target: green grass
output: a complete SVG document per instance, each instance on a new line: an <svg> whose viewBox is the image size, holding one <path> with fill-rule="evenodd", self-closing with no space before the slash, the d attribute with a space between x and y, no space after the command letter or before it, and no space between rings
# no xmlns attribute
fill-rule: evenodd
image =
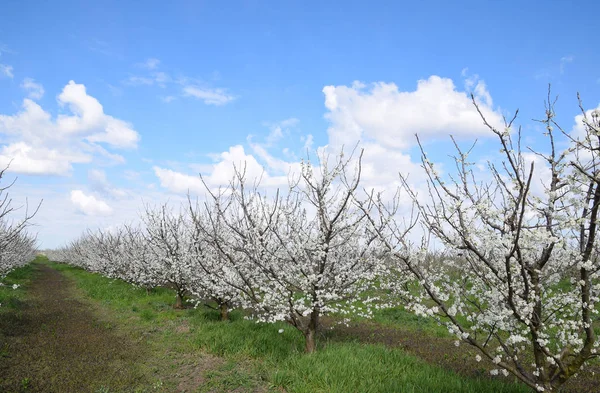
<svg viewBox="0 0 600 393"><path fill-rule="evenodd" d="M1 285L0 288L0 319L6 319L10 314L15 313L17 318L21 318L21 314L20 310L26 297L26 290L34 275L34 269L29 265L27 265L16 269L9 273L4 279L0 280ZM0 342L2 342L0 346L0 363L3 357L10 356L9 351L3 341L4 333L0 328ZM17 285L17 289L13 289L13 285Z"/></svg>
<svg viewBox="0 0 600 393"><path fill-rule="evenodd" d="M467 378L425 362L399 349L353 342L334 342L320 341L318 353L308 355L303 353L304 342L300 333L286 323L260 324L244 319L240 312L233 312L229 322L220 322L218 312L204 308L180 310L174 310L175 295L171 290L159 288L148 294L141 288L137 288L119 280L113 280L66 265L52 264L52 266L75 280L80 288L87 296L114 311L121 326L151 333L157 339L147 340L147 345L154 345L154 351L169 353L165 358L201 357L203 352L222 358L224 362L204 372L202 391L246 391L258 386L264 386L277 391L282 388L289 392L454 392L501 392L512 393L529 391L526 387L497 379L481 378ZM430 321L420 318L400 309L379 312L375 320L399 323L424 331L424 335L440 335L445 329ZM182 334L176 331L178 326L186 326L186 333Z"/></svg>
<svg viewBox="0 0 600 393"><path fill-rule="evenodd" d="M436 321L432 318L426 318L415 314L406 310L403 307L399 306L397 307L384 309L374 311L373 320L379 323L392 326L402 326L403 329L409 329L422 332L439 337L452 337L449 333L447 328Z"/></svg>
<svg viewBox="0 0 600 393"><path fill-rule="evenodd" d="M279 367L273 376L274 383L284 387L290 391L302 393L318 392L439 392L526 392L525 388L496 381L460 378L455 374L427 364L397 349L391 349L378 345L364 345L356 343L337 343L328 345L324 350L309 356L291 357Z"/></svg>
<svg viewBox="0 0 600 393"><path fill-rule="evenodd" d="M18 310L26 294L26 289L33 278L35 272L34 269L31 265L26 265L10 272L4 279L0 280L1 285L0 288L0 313L4 310ZM13 289L13 285L17 285L17 289ZM35 261L39 261L38 257Z"/></svg>

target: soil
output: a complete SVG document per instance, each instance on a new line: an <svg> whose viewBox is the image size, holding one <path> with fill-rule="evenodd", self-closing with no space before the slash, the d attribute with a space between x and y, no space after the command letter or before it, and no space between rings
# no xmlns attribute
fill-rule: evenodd
<svg viewBox="0 0 600 393"><path fill-rule="evenodd" d="M145 377L136 367L146 354L143 347L124 336L114 332L110 323L99 320L93 313L90 306L75 299L71 283L58 272L45 265L35 265L38 273L29 290L29 297L21 306L18 312L8 314L0 320L0 343L4 357L0 359L0 392L75 392L128 391L134 387L147 384Z"/></svg>

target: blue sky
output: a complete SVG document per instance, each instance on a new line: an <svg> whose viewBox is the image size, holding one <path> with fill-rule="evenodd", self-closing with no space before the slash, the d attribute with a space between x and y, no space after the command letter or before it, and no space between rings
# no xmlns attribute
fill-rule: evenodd
<svg viewBox="0 0 600 393"><path fill-rule="evenodd" d="M361 139L367 149L367 183L381 188L394 182L396 171L417 168L413 133L422 134L432 156L445 157L449 132L469 140L478 137L486 149L486 134L465 95L473 90L493 121L517 108L531 144L536 144L536 128L529 119L542 116L548 82L560 97L557 107L558 119L566 129L572 129L578 111L575 93L580 92L588 110L600 104L600 55L594 47L600 5L597 1L497 2L468 1L378 2L215 2L183 1L165 2L81 1L43 2L7 0L0 7L0 165L12 160L9 178L20 177L11 192L17 204L45 199L36 221L41 247L58 247L88 227L108 227L134 218L144 202L180 201L188 190L199 192L197 173L204 173L215 186L229 177L231 164L249 159L254 174L264 166L270 186L279 186L289 168L294 168L305 150L326 146L332 151Z"/></svg>

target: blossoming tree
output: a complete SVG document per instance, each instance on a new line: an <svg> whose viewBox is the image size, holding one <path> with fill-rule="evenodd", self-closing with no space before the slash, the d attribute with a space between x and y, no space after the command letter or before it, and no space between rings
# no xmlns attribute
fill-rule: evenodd
<svg viewBox="0 0 600 393"><path fill-rule="evenodd" d="M350 171L351 159L340 154L332 166L325 155L319 159L318 173L310 162L302 163L300 176L290 181L285 197L279 190L272 199L262 196L256 184L247 190L244 173L237 171L227 195L213 195L213 206L217 207L219 219L227 229L228 237L215 235L215 243L243 285L238 284L248 307L251 307L259 320L270 322L280 320L287 322L302 332L305 337L305 351L313 353L316 349L316 336L322 315L332 313L370 315L371 298L363 297L364 292L371 287L385 265L376 255L377 236L372 231L365 213L355 203L354 195L360 183L360 157L354 172Z"/></svg>
<svg viewBox="0 0 600 393"><path fill-rule="evenodd" d="M577 373L586 362L597 355L598 342L593 328L600 292L598 242L598 211L600 206L600 126L598 110L583 113L583 135L572 135L562 130L555 121L554 105L549 94L543 123L546 146L538 151L523 147L520 130L512 126L517 114L500 130L481 118L499 144L501 159L487 164L489 177L483 180L470 158L471 150L465 151L456 142L456 172L446 175L439 174L421 145L422 165L427 176L428 192L419 194L404 178L404 186L414 202L425 230L442 244L446 259L442 262L431 261L431 243L412 244L407 240L405 228L393 221L379 232L398 268L410 272L420 285L417 291L400 286L395 287L409 302L409 307L419 314L433 316L446 325L457 338L457 344L465 342L477 348L481 354L498 366L491 374L512 374L537 391L554 391ZM373 224L394 212L380 202L379 215L370 215Z"/></svg>
<svg viewBox="0 0 600 393"><path fill-rule="evenodd" d="M213 194L214 199L202 202L188 198L188 205L191 227L196 272L190 290L197 299L213 301L216 305L215 307L205 301L205 305L210 308L217 308L220 312L221 320L228 320L230 310L242 303L240 288L245 287L244 258L228 260L228 256L234 255L234 250L225 251L230 240L230 231L224 223L218 206L213 202L220 199L217 194Z"/></svg>
<svg viewBox="0 0 600 393"><path fill-rule="evenodd" d="M183 214L174 214L165 204L155 209L147 208L142 218L145 226L144 238L148 244L150 257L162 276L158 281L163 285L170 285L176 290L176 308L183 308L183 301L190 288L195 270L193 241L190 224Z"/></svg>
<svg viewBox="0 0 600 393"><path fill-rule="evenodd" d="M26 231L31 221L39 209L41 203L32 211L25 208L24 216L20 219L13 221L12 216L17 209L13 205L8 190L13 186L14 181L6 186L0 187L0 279L4 277L11 271L30 262L34 257L36 249L36 237ZM3 179L8 167L0 171L0 179Z"/></svg>

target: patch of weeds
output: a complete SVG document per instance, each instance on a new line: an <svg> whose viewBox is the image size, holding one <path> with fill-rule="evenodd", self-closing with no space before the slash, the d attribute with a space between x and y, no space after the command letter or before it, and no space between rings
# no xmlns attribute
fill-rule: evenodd
<svg viewBox="0 0 600 393"><path fill-rule="evenodd" d="M29 389L31 381L30 378L26 377L21 380L21 389L25 391Z"/></svg>
<svg viewBox="0 0 600 393"><path fill-rule="evenodd" d="M243 391L251 391L257 386L257 382L253 374L247 370L241 367L235 362L229 361L218 369L206 371L204 376L206 380L202 385L199 392L220 392Z"/></svg>
<svg viewBox="0 0 600 393"><path fill-rule="evenodd" d="M164 386L164 384L162 380L158 380L152 384L152 389L154 390L161 391Z"/></svg>
<svg viewBox="0 0 600 393"><path fill-rule="evenodd" d="M156 317L155 313L151 310L145 309L140 312L140 318L145 321L150 321L155 319Z"/></svg>
<svg viewBox="0 0 600 393"><path fill-rule="evenodd" d="M9 347L8 343L5 343L0 350L0 357L9 357L10 355Z"/></svg>
<svg viewBox="0 0 600 393"><path fill-rule="evenodd" d="M30 265L27 265L16 269L9 273L4 279L0 279L0 312L10 310L20 310L25 306L24 299L28 285L33 278L36 270Z"/></svg>

